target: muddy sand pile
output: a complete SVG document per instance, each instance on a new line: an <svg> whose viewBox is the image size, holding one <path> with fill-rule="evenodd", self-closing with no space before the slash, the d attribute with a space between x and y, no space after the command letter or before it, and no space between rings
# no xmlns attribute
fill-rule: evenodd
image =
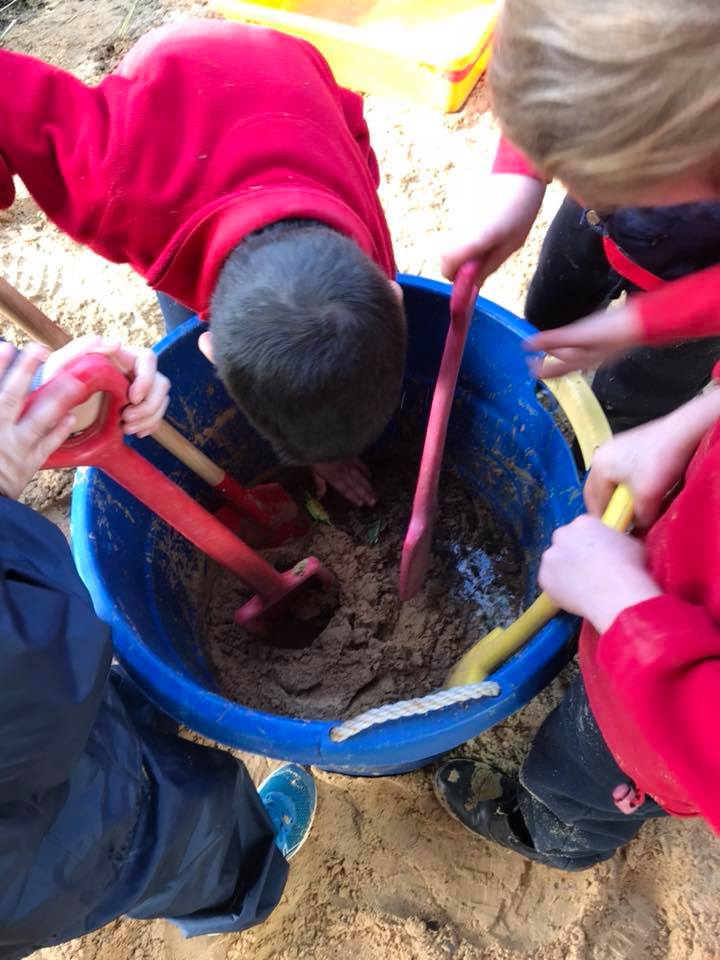
<svg viewBox="0 0 720 960"><path fill-rule="evenodd" d="M339 594L310 588L292 604L292 613L270 626L266 636L252 635L234 624L233 613L250 595L232 574L214 568L201 588L200 596L209 598L205 618L206 652L222 694L247 706L287 715L318 718L343 718L390 701L423 695L442 686L448 672L465 649L495 626L508 624L517 616L525 589L524 557L508 531L497 523L486 503L451 469L442 471L440 507L435 529L432 563L423 591L409 603L400 603L397 586L399 562L417 476L420 446L417 438L389 445L369 460L380 501L373 509L355 510L338 497L329 497L326 503L330 524L315 524L310 544L273 551L267 556L285 570L310 553L318 557L339 580Z"/></svg>

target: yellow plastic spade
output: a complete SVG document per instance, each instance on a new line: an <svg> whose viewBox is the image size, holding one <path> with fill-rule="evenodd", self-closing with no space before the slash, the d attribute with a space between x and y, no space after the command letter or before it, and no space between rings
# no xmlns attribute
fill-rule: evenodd
<svg viewBox="0 0 720 960"><path fill-rule="evenodd" d="M449 688L481 682L515 653L560 611L543 592L526 611L507 628L495 628L466 652L447 677L445 687ZM604 413L586 381L580 374L571 374L560 378L543 381L558 402L575 432L585 463L588 467L596 449L612 435ZM621 483L616 489L602 517L603 523L622 532L629 527L632 517L632 497L628 487Z"/></svg>

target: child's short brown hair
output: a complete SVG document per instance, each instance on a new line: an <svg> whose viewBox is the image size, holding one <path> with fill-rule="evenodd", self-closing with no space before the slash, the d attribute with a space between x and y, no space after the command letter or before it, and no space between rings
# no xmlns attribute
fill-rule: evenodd
<svg viewBox="0 0 720 960"><path fill-rule="evenodd" d="M634 192L683 175L698 175L717 186L720 179L720 0L505 0L495 37L489 76L493 106L506 136L549 178L557 178L597 207L630 204Z"/></svg>
<svg viewBox="0 0 720 960"><path fill-rule="evenodd" d="M405 364L406 326L402 303L390 280L352 240L323 225L312 222L282 221L246 239L233 251L223 267L211 301L212 352L219 374L231 396L284 462L299 464L342 459L359 454L380 436L399 400Z"/></svg>

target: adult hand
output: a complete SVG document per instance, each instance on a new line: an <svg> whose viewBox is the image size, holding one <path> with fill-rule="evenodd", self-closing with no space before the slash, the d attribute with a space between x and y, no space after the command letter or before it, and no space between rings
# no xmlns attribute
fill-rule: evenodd
<svg viewBox="0 0 720 960"><path fill-rule="evenodd" d="M125 433L142 437L149 435L156 429L166 412L169 401L170 380L158 372L156 355L148 348L122 346L117 341L96 335L84 335L49 356L42 378L47 381L60 369L75 359L90 353L96 353L106 356L124 373L132 377L128 395L129 403L122 412ZM101 397L92 397L77 413L76 429L80 430L90 425L99 414Z"/></svg>
<svg viewBox="0 0 720 960"><path fill-rule="evenodd" d="M74 415L69 411L83 394L83 385L71 377L61 377L48 387L27 412L23 411L33 376L46 356L46 350L34 343L18 354L12 344L4 343L0 345L0 495L16 499L35 473L55 450L67 439L75 425Z"/></svg>
<svg viewBox="0 0 720 960"><path fill-rule="evenodd" d="M631 302L607 311L603 310L573 324L539 333L525 341L525 350L543 352L552 355L544 360L534 360L531 365L534 375L545 377L556 377L578 370L589 370L614 357L622 354L642 341L642 331L638 314Z"/></svg>
<svg viewBox="0 0 720 960"><path fill-rule="evenodd" d="M554 533L551 546L542 557L539 574L539 583L558 607L589 620L600 633L606 631L618 615L626 608L660 595L661 591L647 571L644 547L638 540L610 528L594 517L583 515Z"/></svg>
<svg viewBox="0 0 720 960"><path fill-rule="evenodd" d="M321 462L311 465L311 471L318 496L324 496L329 485L356 506L374 506L378 500L369 478L370 474L366 465L358 458L352 458L345 461Z"/></svg>
<svg viewBox="0 0 720 960"><path fill-rule="evenodd" d="M453 281L459 268L468 260L478 260L482 266L474 278L478 288L513 253L523 245L540 209L546 185L531 177L517 174L492 174L487 177L483 194L484 208L479 215L482 225L481 230L471 241L457 245L442 256L441 265L443 276Z"/></svg>

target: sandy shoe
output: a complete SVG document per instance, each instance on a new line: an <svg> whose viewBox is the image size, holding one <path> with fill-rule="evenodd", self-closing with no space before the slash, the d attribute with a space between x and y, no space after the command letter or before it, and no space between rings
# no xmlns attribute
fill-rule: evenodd
<svg viewBox="0 0 720 960"><path fill-rule="evenodd" d="M454 759L444 763L436 770L433 781L436 796L440 804L450 816L475 835L514 851L529 860L553 866L544 855L535 849L528 834L518 806L518 782L482 763L468 759Z"/></svg>
<svg viewBox="0 0 720 960"><path fill-rule="evenodd" d="M305 842L312 826L317 804L317 790L311 774L301 765L293 763L286 763L271 773L258 788L258 792L275 829L277 846L287 860L291 860L297 853Z"/></svg>

